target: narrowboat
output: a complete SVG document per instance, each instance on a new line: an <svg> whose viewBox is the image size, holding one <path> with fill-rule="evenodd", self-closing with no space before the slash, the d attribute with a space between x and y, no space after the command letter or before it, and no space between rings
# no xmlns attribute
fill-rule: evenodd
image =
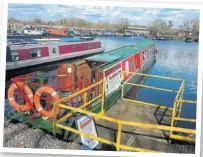
<svg viewBox="0 0 203 157"><path fill-rule="evenodd" d="M49 131L47 132L52 132L52 124L47 119L53 118L52 107L53 107L53 103L70 94L81 90L101 80L105 79L105 98L104 109L107 110L118 101L121 95L121 86L123 81L135 81L139 79L138 76L134 76L129 72L135 72L144 73L153 66L156 60L156 53L157 51L152 40L145 40L134 45L130 45L126 46L106 52L105 52L70 63L65 63L60 65L57 71L55 79L49 77L43 72L37 72L21 76L11 79L12 83L8 90L8 100L13 109L8 112L8 119L14 119L21 122L29 123L34 126ZM14 92L18 87L21 92L26 84L26 93L22 93L21 98L26 98L25 94L29 94L30 98L25 99L26 105L19 107L21 100L17 104L18 96L14 96L16 92ZM82 96L73 97L70 102L67 102L67 105L78 107L82 106L83 96ZM98 114L101 110L101 101L89 105L88 109ZM96 87L87 93L87 97L91 100L99 95L100 87ZM68 134L58 129L57 133L67 138ZM74 121L67 121L68 126L72 125ZM45 100L42 108L40 99ZM28 115L24 115L20 112L27 112L30 111ZM122 71L127 72L122 79ZM29 117L35 118L36 120L31 122ZM42 116L36 116L38 111ZM125 90L130 91L129 86ZM14 86L16 82L18 85ZM19 118L23 116L25 118ZM40 94L42 91L43 95Z"/></svg>
<svg viewBox="0 0 203 157"><path fill-rule="evenodd" d="M50 35L48 36L62 37L73 36L69 30L69 29L55 28L48 28L50 29L46 29L46 32Z"/></svg>
<svg viewBox="0 0 203 157"><path fill-rule="evenodd" d="M41 34L46 33L46 30L44 28L32 27L25 27L22 32L22 34L27 35L43 35Z"/></svg>
<svg viewBox="0 0 203 157"><path fill-rule="evenodd" d="M54 39L37 39L39 40L33 39L26 40L20 39L12 39L8 40L7 45L7 55L6 62L7 60L6 66L6 70L16 70L22 68L28 67L32 67L38 65L56 62L71 58L84 56L89 55L90 55L104 51L104 47L101 42L97 40L85 41L81 40L79 41L73 38L70 38L74 40L60 39L62 40Z"/></svg>
<svg viewBox="0 0 203 157"><path fill-rule="evenodd" d="M187 42L194 42L193 38L188 37L184 40Z"/></svg>
<svg viewBox="0 0 203 157"><path fill-rule="evenodd" d="M129 37L133 35L129 32L125 32L123 35L123 37Z"/></svg>

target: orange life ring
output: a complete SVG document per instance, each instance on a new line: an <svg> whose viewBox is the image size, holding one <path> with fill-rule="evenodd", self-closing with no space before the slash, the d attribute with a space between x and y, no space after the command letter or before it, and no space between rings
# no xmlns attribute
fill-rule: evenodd
<svg viewBox="0 0 203 157"><path fill-rule="evenodd" d="M17 82L15 85L15 83L11 84L11 85L8 90L8 97L10 105L16 110L19 111L28 111L30 110L30 106L28 102L27 101L25 105L19 105L14 98L14 94L16 91L18 87L23 89L28 97L29 100L32 105L33 103L33 95L32 91L25 83L21 82Z"/></svg>
<svg viewBox="0 0 203 157"><path fill-rule="evenodd" d="M41 106L40 102L40 98L43 93L47 93L51 95L53 99L54 102L56 102L60 100L60 98L56 91L50 87L48 86L41 86L43 87L39 87L34 96L34 101L36 110L43 116L48 118L52 118L53 116L53 115L52 111L47 111ZM57 108L57 113L59 113L60 109L61 108Z"/></svg>

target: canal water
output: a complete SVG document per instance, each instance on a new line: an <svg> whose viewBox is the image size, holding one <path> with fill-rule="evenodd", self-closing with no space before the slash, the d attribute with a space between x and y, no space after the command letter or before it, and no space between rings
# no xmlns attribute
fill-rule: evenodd
<svg viewBox="0 0 203 157"><path fill-rule="evenodd" d="M184 41L177 41L173 40L169 41L158 41L154 41L155 45L158 50L157 58L156 62L151 71L151 74L171 77L180 78L185 80L185 86L184 99L197 100L197 83L198 61L198 43L196 42L187 43ZM145 88L141 88L138 94L132 99L140 100L157 104L168 106L172 106L175 95L170 93L162 92L149 89ZM97 37L97 39L102 41L103 44L105 44L105 51L121 47L125 45L131 44L135 44L135 43L145 39L144 37L134 37ZM152 78L146 77L143 84L164 88L177 90L180 86L180 82L163 80ZM184 104L183 107L181 117L196 118L196 105ZM186 122L178 124L184 127L195 128L195 124L191 123L184 123ZM51 68L46 67L46 72L50 75L55 75L56 71ZM8 104L8 100L6 100L5 105L6 110L5 112L5 116L10 109L10 105Z"/></svg>
<svg viewBox="0 0 203 157"><path fill-rule="evenodd" d="M171 77L185 79L184 99L197 100L197 84L198 62L198 48L199 46L197 42L186 43L185 41L174 41L176 40L165 41L155 40L155 45L158 51L157 56L156 62L152 69L151 74ZM138 93L134 99L148 102L167 106L171 107L173 103L175 97L175 93L171 93L144 88L141 88ZM102 37L96 38L102 41L105 45L106 51L126 45L135 43L145 39L144 37ZM147 77L144 82L145 85L155 86L157 87L169 89L178 90L180 86L180 82L176 81L153 78ZM196 105L192 104L183 104L182 112L181 113L181 117L196 118ZM184 127L195 128L195 123L182 122L177 125Z"/></svg>

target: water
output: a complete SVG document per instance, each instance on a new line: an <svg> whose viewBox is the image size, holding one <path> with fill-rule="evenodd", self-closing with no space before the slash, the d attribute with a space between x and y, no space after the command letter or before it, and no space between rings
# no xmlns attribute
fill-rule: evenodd
<svg viewBox="0 0 203 157"><path fill-rule="evenodd" d="M173 40L167 41L162 41L156 40L155 43L156 48L158 49L157 60L152 70L152 75L158 75L179 78L184 79L185 81L184 99L197 100L197 84L198 62L198 43L196 42L187 43L184 41L177 41ZM163 105L168 106L172 106L175 95L174 93L163 92L157 91L151 89L141 88L138 94L135 99ZM109 50L120 47L125 45L132 44L145 39L142 37L100 37L96 39L100 39L105 45L105 50ZM163 80L152 78L145 79L145 84L168 89L178 90L180 86L180 82L174 81ZM181 113L181 117L196 118L196 105L192 104L183 104L183 108ZM195 124L192 123L182 122L178 125L185 127L194 128Z"/></svg>

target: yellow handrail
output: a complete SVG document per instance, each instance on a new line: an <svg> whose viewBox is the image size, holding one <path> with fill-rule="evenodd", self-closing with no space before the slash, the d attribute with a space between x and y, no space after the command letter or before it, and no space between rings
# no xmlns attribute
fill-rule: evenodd
<svg viewBox="0 0 203 157"><path fill-rule="evenodd" d="M70 110L76 112L82 113L86 115L92 116L92 117L101 119L109 121L118 124L118 128L117 141L116 143L110 141L103 138L97 137L86 133L81 131L76 130L67 126L65 126L59 123L60 121L61 123L61 119L57 120L53 120L55 121L53 122L55 126L68 130L87 137L90 138L100 141L107 144L111 144L115 146L116 146L117 150L120 150L122 147L120 143L122 127L122 125L127 125L137 127L147 128L152 129L164 130L181 132L186 133L196 134L196 130L192 129L188 129L176 127L169 126L159 125L144 123L134 122L130 121L126 121L120 120L102 115L94 113L77 108L72 107L61 104L54 103L55 109L58 107ZM54 135L56 133L54 129L53 131ZM129 148L127 147L123 146L126 148Z"/></svg>
<svg viewBox="0 0 203 157"><path fill-rule="evenodd" d="M122 145L121 142L122 126L125 125L144 128L170 131L170 138L173 139L192 141L194 141L194 139L190 137L187 137L173 134L173 132L178 132L190 134L195 135L197 130L177 127L174 126L175 121L180 120L178 121L196 122L196 120L187 118L175 117L181 112L182 104L187 103L195 104L197 101L187 100L183 100L184 86L184 80L180 79L173 78L154 75L144 74L138 73L134 73L136 75L140 75L152 77L157 78L172 80L181 81L181 85L178 91L150 86L137 84L126 82L123 83L121 93L123 100L130 101L136 103L141 104L163 108L167 108L173 111L172 116L171 125L169 126L152 124L121 120L110 117L104 115L104 111L105 89L105 79L102 80L84 89L69 96L54 104L54 108L53 129L53 133L56 134L56 126L64 129L87 137L108 144L114 145L118 151L122 149L137 151L150 152L158 152L152 150L140 148L132 147L133 146ZM91 116L96 119L100 119L115 123L118 125L118 129L117 134L116 143L103 138L94 136L90 134L83 132L61 124L60 123L64 121L70 117L76 112ZM176 96L174 102L173 107L168 107L141 101L128 99L127 98L123 98L124 94L124 86L125 84L147 88L169 92L175 92ZM78 95L82 94L84 92L84 100L83 105L78 108L71 107L63 104L63 100L68 100ZM90 112L85 109L88 105L99 99L101 99L101 112L97 113ZM86 100L87 96L87 91L99 85L103 86L102 87L102 92L97 96L91 100ZM57 120L56 119L56 110L58 107L66 109L71 111L71 112ZM124 80L124 71L122 77ZM133 73L129 72L130 74L134 74Z"/></svg>
<svg viewBox="0 0 203 157"><path fill-rule="evenodd" d="M188 100L183 100L184 89L184 85L185 83L183 79L180 79L168 77L162 76L154 75L139 73L129 72L123 71L122 73L122 77L124 81L124 74L126 73L134 75L139 75L149 77L164 79L168 80L181 81L181 84L177 92L177 90L176 90L161 88L139 84L132 83L128 82L127 81L123 83L122 88L122 96L123 100L129 101L132 102L139 104L151 106L163 108L167 108L168 107L164 106L147 102L145 102L137 100L133 100L126 98L124 98L124 87L125 85L129 85L141 87L146 88L163 91L168 92L175 92L176 94L172 109L170 107L167 109L172 110L171 128L172 127L175 125L175 121L195 122L197 121L194 119L187 118L183 118L179 117L182 109L182 104L185 103L196 104L196 101ZM173 130L170 130L170 138L175 138L180 139L180 136L178 136L178 137L173 134ZM192 140L194 139L190 139L190 141ZM187 137L186 139L188 139Z"/></svg>

